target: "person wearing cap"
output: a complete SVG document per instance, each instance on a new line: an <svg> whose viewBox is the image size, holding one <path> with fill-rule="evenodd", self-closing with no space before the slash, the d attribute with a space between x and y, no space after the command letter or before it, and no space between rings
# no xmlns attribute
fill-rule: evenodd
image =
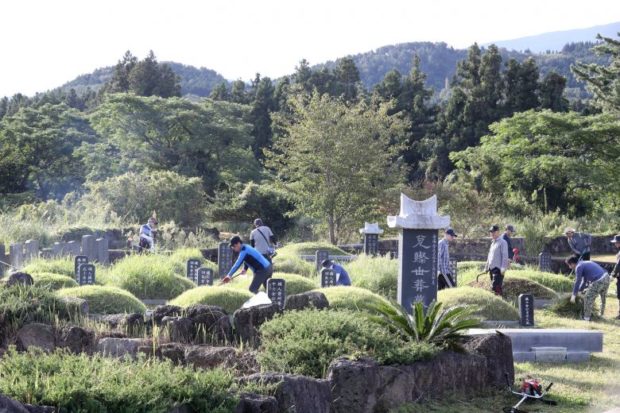
<svg viewBox="0 0 620 413"><path fill-rule="evenodd" d="M506 269L507 269L509 264L508 251L508 246L505 240L499 235L499 226L493 225L489 230L492 240L484 270L489 272L490 277L492 284L492 290L496 295L503 296L503 281Z"/></svg>
<svg viewBox="0 0 620 413"><path fill-rule="evenodd" d="M438 291L447 288L453 288L455 284L450 264L449 247L449 242L457 238L457 235L452 228L447 228L444 233L444 238L438 242Z"/></svg>
<svg viewBox="0 0 620 413"><path fill-rule="evenodd" d="M590 251L592 238L590 234L576 232L574 228L566 228L565 233L569 245L574 254L578 261L579 260L590 261Z"/></svg>
<svg viewBox="0 0 620 413"><path fill-rule="evenodd" d="M258 251L249 245L244 245L239 236L234 236L230 242L230 247L234 252L239 254L235 263L226 276L221 281L228 284L237 270L245 263L253 271L253 278L249 288L250 291L255 294L260 290L261 285L266 289L267 280L272 277L273 269L272 264Z"/></svg>
<svg viewBox="0 0 620 413"><path fill-rule="evenodd" d="M322 262L322 267L325 269L333 269L336 274L336 285L343 286L351 286L351 280L346 270L341 266L332 262L331 260L327 259Z"/></svg>
<svg viewBox="0 0 620 413"><path fill-rule="evenodd" d="M510 225L506 225L504 233L502 235L502 239L507 242L508 249L508 253L509 261L512 262L514 257L514 253L512 245L511 238L514 233L516 233L514 226L509 224Z"/></svg>
<svg viewBox="0 0 620 413"><path fill-rule="evenodd" d="M594 303L598 295L601 299L601 317L604 313L606 304L606 296L610 283L610 277L606 270L598 264L592 261L585 261L573 256L567 259L566 263L571 269L575 271L576 278L570 302L575 303L577 294L588 285L588 288L585 294L584 301L584 320L590 321Z"/></svg>
<svg viewBox="0 0 620 413"><path fill-rule="evenodd" d="M619 234L614 236L614 237L611 241L615 246L619 250L616 256L616 263L612 271L611 276L616 278L617 286L617 297L619 301L619 313L616 319L620 319L620 234Z"/></svg>
<svg viewBox="0 0 620 413"><path fill-rule="evenodd" d="M152 217L148 219L147 224L142 225L140 229L139 236L139 243L140 251L148 250L153 252L155 248L155 237L157 229L157 222L156 218Z"/></svg>

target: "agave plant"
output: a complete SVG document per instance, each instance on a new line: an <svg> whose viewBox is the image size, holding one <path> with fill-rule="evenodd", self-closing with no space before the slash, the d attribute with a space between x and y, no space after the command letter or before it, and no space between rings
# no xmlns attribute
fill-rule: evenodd
<svg viewBox="0 0 620 413"><path fill-rule="evenodd" d="M457 306L442 310L442 303L433 301L425 313L423 303L414 303L413 308L413 315L409 315L399 303L380 303L372 307L380 314L370 318L372 320L403 336L405 339L418 342L422 341L457 350L461 348L461 343L463 338L462 331L469 329L479 327L480 321L472 317L473 309L463 306Z"/></svg>

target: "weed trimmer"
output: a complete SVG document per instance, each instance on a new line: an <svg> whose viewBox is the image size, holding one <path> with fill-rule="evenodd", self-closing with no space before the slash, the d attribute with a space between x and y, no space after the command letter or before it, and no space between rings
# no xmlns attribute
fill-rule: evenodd
<svg viewBox="0 0 620 413"><path fill-rule="evenodd" d="M476 275L476 282L479 282L479 278L481 275L488 274L488 273L489 272L486 271L482 272Z"/></svg>
<svg viewBox="0 0 620 413"><path fill-rule="evenodd" d="M513 394L520 397L520 401L513 406L503 408L503 412L508 413L529 413L526 411L518 409L525 401L539 401L548 405L557 405L556 401L543 398L554 384L551 383L543 390L540 380L529 377L523 380L519 391L513 390L510 382L508 372L505 375L507 383L508 391Z"/></svg>

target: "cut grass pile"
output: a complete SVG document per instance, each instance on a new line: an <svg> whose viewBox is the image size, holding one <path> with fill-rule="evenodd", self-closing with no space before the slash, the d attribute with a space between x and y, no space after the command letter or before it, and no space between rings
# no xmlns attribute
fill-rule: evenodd
<svg viewBox="0 0 620 413"><path fill-rule="evenodd" d="M377 294L365 289L357 287L337 286L318 289L314 291L322 292L326 297L329 303L331 309L342 309L358 311L373 311L372 308L379 303L389 303L389 301Z"/></svg>
<svg viewBox="0 0 620 413"><path fill-rule="evenodd" d="M189 290L169 302L169 304L183 307L187 307L196 304L201 304L219 306L223 308L227 313L231 314L242 306L244 302L251 298L254 295L248 291L241 289L224 286L204 286Z"/></svg>
<svg viewBox="0 0 620 413"><path fill-rule="evenodd" d="M504 278L503 287L504 297L509 300L516 300L520 294L531 294L538 299L556 299L558 296L553 290L527 278L516 277L511 275ZM479 282L474 281L469 284L470 287L479 288L487 291L491 291L491 282L489 277L485 275L480 277Z"/></svg>
<svg viewBox="0 0 620 413"><path fill-rule="evenodd" d="M398 260L387 258L389 257L372 257L364 255L360 255L357 259L346 264L344 267L351 277L353 286L367 289L388 299L395 300L397 293L398 271Z"/></svg>
<svg viewBox="0 0 620 413"><path fill-rule="evenodd" d="M459 287L439 291L438 296L438 301L444 304L444 308L460 305L474 306L476 309L473 315L485 320L517 321L519 317L517 309L507 302L496 296L492 293L478 288L468 287Z"/></svg>
<svg viewBox="0 0 620 413"><path fill-rule="evenodd" d="M71 297L85 299L89 305L89 312L93 314L141 313L145 313L146 309L145 305L133 295L129 292L119 288L108 286L102 286L91 285L87 286L83 286L58 290L56 293L59 297Z"/></svg>

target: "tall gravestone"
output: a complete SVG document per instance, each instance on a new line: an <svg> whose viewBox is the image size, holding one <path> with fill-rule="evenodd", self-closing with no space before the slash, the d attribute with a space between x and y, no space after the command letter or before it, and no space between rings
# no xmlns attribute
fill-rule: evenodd
<svg viewBox="0 0 620 413"><path fill-rule="evenodd" d="M316 270L318 273L321 269L323 267L321 266L323 261L329 259L329 252L325 250L317 250L315 254L315 260Z"/></svg>
<svg viewBox="0 0 620 413"><path fill-rule="evenodd" d="M437 297L438 230L450 226L450 217L437 215L437 198L434 196L424 201L415 201L401 193L400 215L388 217L388 227L399 229L399 272L397 294L397 300L405 310L411 313L413 304L421 301L426 309Z"/></svg>
<svg viewBox="0 0 620 413"><path fill-rule="evenodd" d="M532 294L520 294L518 298L519 305L520 325L526 327L530 327L534 326L534 298Z"/></svg>
<svg viewBox="0 0 620 413"><path fill-rule="evenodd" d="M539 254L539 269L542 271L547 272L551 272L552 270L552 264L551 266L552 258L550 252L545 250Z"/></svg>
<svg viewBox="0 0 620 413"><path fill-rule="evenodd" d="M186 264L186 277L193 281L194 283L198 284L198 270L201 266L201 264L200 260L196 259L189 259Z"/></svg>
<svg viewBox="0 0 620 413"><path fill-rule="evenodd" d="M280 309L283 310L286 297L286 288L284 279L276 279L272 278L267 281L267 294L272 303L277 304Z"/></svg>
<svg viewBox="0 0 620 413"><path fill-rule="evenodd" d="M203 285L213 286L214 278L214 273L212 269L204 267L202 267L198 269L197 274L197 278L195 282L198 286L205 286Z"/></svg>
<svg viewBox="0 0 620 413"><path fill-rule="evenodd" d="M19 243L15 243L10 245L9 249L10 259L10 264L13 269L21 269L23 265L23 244Z"/></svg>
<svg viewBox="0 0 620 413"><path fill-rule="evenodd" d="M89 260L87 256L81 255L77 255L74 259L74 272L76 281L79 281L79 269L81 265L88 264Z"/></svg>
<svg viewBox="0 0 620 413"><path fill-rule="evenodd" d="M81 255L84 255L88 257L91 262L97 259L97 255L95 245L96 238L92 235L83 235L82 238L82 248Z"/></svg>
<svg viewBox="0 0 620 413"><path fill-rule="evenodd" d="M378 256L379 236L384 231L380 229L378 223L371 223L365 222L364 228L360 229L360 232L363 236L363 246L364 254L372 256Z"/></svg>
<svg viewBox="0 0 620 413"><path fill-rule="evenodd" d="M66 250L66 255L70 256L74 256L82 255L81 252L81 248L79 243L75 241L68 241L65 246Z"/></svg>
<svg viewBox="0 0 620 413"><path fill-rule="evenodd" d="M0 277L2 277L7 269L7 263L8 265L5 249L4 243L0 243Z"/></svg>
<svg viewBox="0 0 620 413"><path fill-rule="evenodd" d="M52 257L57 258L63 257L65 254L65 247L66 243L62 242L55 242L52 247Z"/></svg>
<svg viewBox="0 0 620 413"><path fill-rule="evenodd" d="M78 282L80 286L85 285L95 285L95 265L86 263L88 264L80 264L79 269Z"/></svg>
<svg viewBox="0 0 620 413"><path fill-rule="evenodd" d="M337 280L337 276L336 272L332 269L323 269L321 272L321 287L323 288L336 286Z"/></svg>
<svg viewBox="0 0 620 413"><path fill-rule="evenodd" d="M97 262L106 266L109 262L109 242L107 238L103 237L95 240L96 258Z"/></svg>
<svg viewBox="0 0 620 413"><path fill-rule="evenodd" d="M39 241L35 240L27 240L24 244L24 262L27 262L32 260L38 258L39 254Z"/></svg>
<svg viewBox="0 0 620 413"><path fill-rule="evenodd" d="M218 274L220 278L224 278L232 267L233 263L232 260L233 252L228 243L224 242L219 244L218 251Z"/></svg>
<svg viewBox="0 0 620 413"><path fill-rule="evenodd" d="M454 284L455 287L458 286L458 261L455 259L451 259L450 262L450 270L451 268Z"/></svg>

